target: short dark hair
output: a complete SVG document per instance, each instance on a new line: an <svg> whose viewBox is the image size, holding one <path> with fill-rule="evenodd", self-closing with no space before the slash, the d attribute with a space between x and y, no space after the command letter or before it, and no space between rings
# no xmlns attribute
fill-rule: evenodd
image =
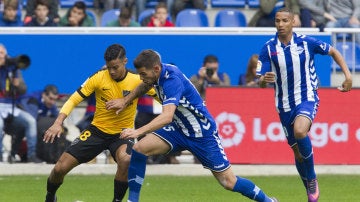
<svg viewBox="0 0 360 202"><path fill-rule="evenodd" d="M133 62L135 68L137 69L143 67L144 67L147 69L149 69L156 65L161 65L161 61L159 53L153 50L149 49L139 52L141 53L135 58L135 59Z"/></svg>
<svg viewBox="0 0 360 202"><path fill-rule="evenodd" d="M120 13L119 18L126 19L130 19L132 15L131 10L129 7L124 6L120 8Z"/></svg>
<svg viewBox="0 0 360 202"><path fill-rule="evenodd" d="M124 47L122 45L118 44L114 44L110 46L106 49L104 56L105 61L110 61L118 58L121 59L125 58L126 56L126 51Z"/></svg>
<svg viewBox="0 0 360 202"><path fill-rule="evenodd" d="M208 54L210 55L206 55L204 58L203 63L204 66L206 63L216 63L214 62L218 63L218 58L214 55Z"/></svg>
<svg viewBox="0 0 360 202"><path fill-rule="evenodd" d="M73 9L75 7L84 11L85 13L86 9L86 4L82 1L76 1L73 6Z"/></svg>
<svg viewBox="0 0 360 202"><path fill-rule="evenodd" d="M49 9L50 8L49 3L47 0L36 0L35 8L36 7L39 5L42 5L47 7Z"/></svg>
<svg viewBox="0 0 360 202"><path fill-rule="evenodd" d="M286 12L290 13L290 15L294 16L294 12L289 8L288 7L284 7L280 9L275 13L282 12Z"/></svg>
<svg viewBox="0 0 360 202"><path fill-rule="evenodd" d="M46 85L43 91L46 95L50 95L48 94L51 93L55 95L59 94L58 93L58 89L57 86L56 86L52 84L47 84L49 85Z"/></svg>
<svg viewBox="0 0 360 202"><path fill-rule="evenodd" d="M19 5L19 4L18 0L7 0L3 1L4 5L5 10L7 8L11 8L15 10L17 10Z"/></svg>

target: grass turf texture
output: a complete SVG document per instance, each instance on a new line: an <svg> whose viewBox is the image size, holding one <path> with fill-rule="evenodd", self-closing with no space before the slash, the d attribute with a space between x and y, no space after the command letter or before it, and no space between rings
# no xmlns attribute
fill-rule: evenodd
<svg viewBox="0 0 360 202"><path fill-rule="evenodd" d="M212 176L146 176L142 190L140 201L143 202L184 202L188 201L197 202L207 201L211 202L234 201L251 201L237 193L230 192L223 189ZM67 175L64 183L59 189L57 194L59 202L73 202L77 201L90 202L104 202L112 200L113 190L113 176L109 175ZM15 176L0 176L0 202L7 202L20 201L35 202L44 201L46 189L46 182L47 176L27 176L17 175ZM318 175L321 193L320 201L332 202L333 201L339 201L343 202L358 201L358 196L360 189L360 175ZM281 202L292 202L307 201L305 190L298 176L249 176L247 178L253 181L271 196L276 196Z"/></svg>

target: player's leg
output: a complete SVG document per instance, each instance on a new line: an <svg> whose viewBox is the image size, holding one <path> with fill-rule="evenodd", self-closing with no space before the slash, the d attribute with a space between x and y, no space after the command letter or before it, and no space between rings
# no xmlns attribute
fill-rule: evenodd
<svg viewBox="0 0 360 202"><path fill-rule="evenodd" d="M226 189L231 191L240 193L248 198L256 201L267 202L275 202L276 200L269 197L256 185L251 181L245 178L239 177L240 176L235 176L230 166L229 168L224 171L219 172L213 171L212 172L215 177L222 186Z"/></svg>
<svg viewBox="0 0 360 202"><path fill-rule="evenodd" d="M306 171L307 183L308 200L312 202L314 201L314 202L318 200L319 196L319 192L318 183L316 177L314 165L313 151L312 144L310 138L307 134L310 128L311 124L311 120L308 118L304 116L298 116L295 118L294 127L294 133L297 144L299 149L299 153L300 153L303 159Z"/></svg>
<svg viewBox="0 0 360 202"><path fill-rule="evenodd" d="M46 198L45 202L52 202L56 201L56 192L61 185L65 176L68 172L79 164L78 162L73 156L66 152L64 152L60 157L59 159L52 170L47 180L47 191Z"/></svg>
<svg viewBox="0 0 360 202"><path fill-rule="evenodd" d="M128 169L130 161L130 156L133 144L133 143L128 140L123 140L116 137L116 138L113 143L109 146L109 149L113 157L117 164L117 170L115 175L114 184L114 191L113 202L120 201L124 198L125 195L128 188Z"/></svg>
<svg viewBox="0 0 360 202"><path fill-rule="evenodd" d="M298 145L296 144L290 147L292 148L295 158L295 162L296 168L299 174L304 186L306 189L307 191L307 171L305 163L303 158L299 151Z"/></svg>
<svg viewBox="0 0 360 202"><path fill-rule="evenodd" d="M145 175L147 157L151 155L157 155L166 153L170 150L170 146L163 140L159 137L151 133L144 137L133 146L128 173L129 192L129 196L128 201L135 202L139 201L140 192L143 182Z"/></svg>

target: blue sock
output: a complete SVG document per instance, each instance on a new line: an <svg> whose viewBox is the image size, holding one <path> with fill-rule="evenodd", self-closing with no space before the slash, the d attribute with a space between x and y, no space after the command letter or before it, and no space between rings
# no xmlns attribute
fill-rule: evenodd
<svg viewBox="0 0 360 202"><path fill-rule="evenodd" d="M237 181L232 191L241 193L243 195L253 200L263 202L272 202L272 200L267 196L266 196L264 192L252 182L250 180L236 176L237 177Z"/></svg>
<svg viewBox="0 0 360 202"><path fill-rule="evenodd" d="M145 175L146 166L147 156L144 155L134 150L132 150L130 165L128 171L128 175L129 195L128 200L132 202L138 202L141 188Z"/></svg>
<svg viewBox="0 0 360 202"><path fill-rule="evenodd" d="M300 162L295 159L295 164L298 172L305 187L306 189L307 187L307 179L306 166L304 161L302 162Z"/></svg>
<svg viewBox="0 0 360 202"><path fill-rule="evenodd" d="M311 180L316 178L316 176L314 168L314 162L313 155L312 144L309 136L304 137L306 138L296 140L299 148L299 151L303 157L305 166L306 168L306 172L307 176L306 176L308 180Z"/></svg>

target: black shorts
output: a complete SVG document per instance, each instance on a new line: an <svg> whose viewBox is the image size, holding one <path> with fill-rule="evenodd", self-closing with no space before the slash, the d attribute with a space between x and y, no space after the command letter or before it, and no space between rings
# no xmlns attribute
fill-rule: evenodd
<svg viewBox="0 0 360 202"><path fill-rule="evenodd" d="M114 160L116 160L115 155L116 157L116 151L122 144L127 144L126 152L130 155L133 144L133 140L128 140L120 139L120 134L108 134L103 132L96 127L92 125L90 125L81 133L79 137L76 138L66 150L66 152L70 154L76 158L79 163L84 163L90 161L103 151L107 149L109 150Z"/></svg>

